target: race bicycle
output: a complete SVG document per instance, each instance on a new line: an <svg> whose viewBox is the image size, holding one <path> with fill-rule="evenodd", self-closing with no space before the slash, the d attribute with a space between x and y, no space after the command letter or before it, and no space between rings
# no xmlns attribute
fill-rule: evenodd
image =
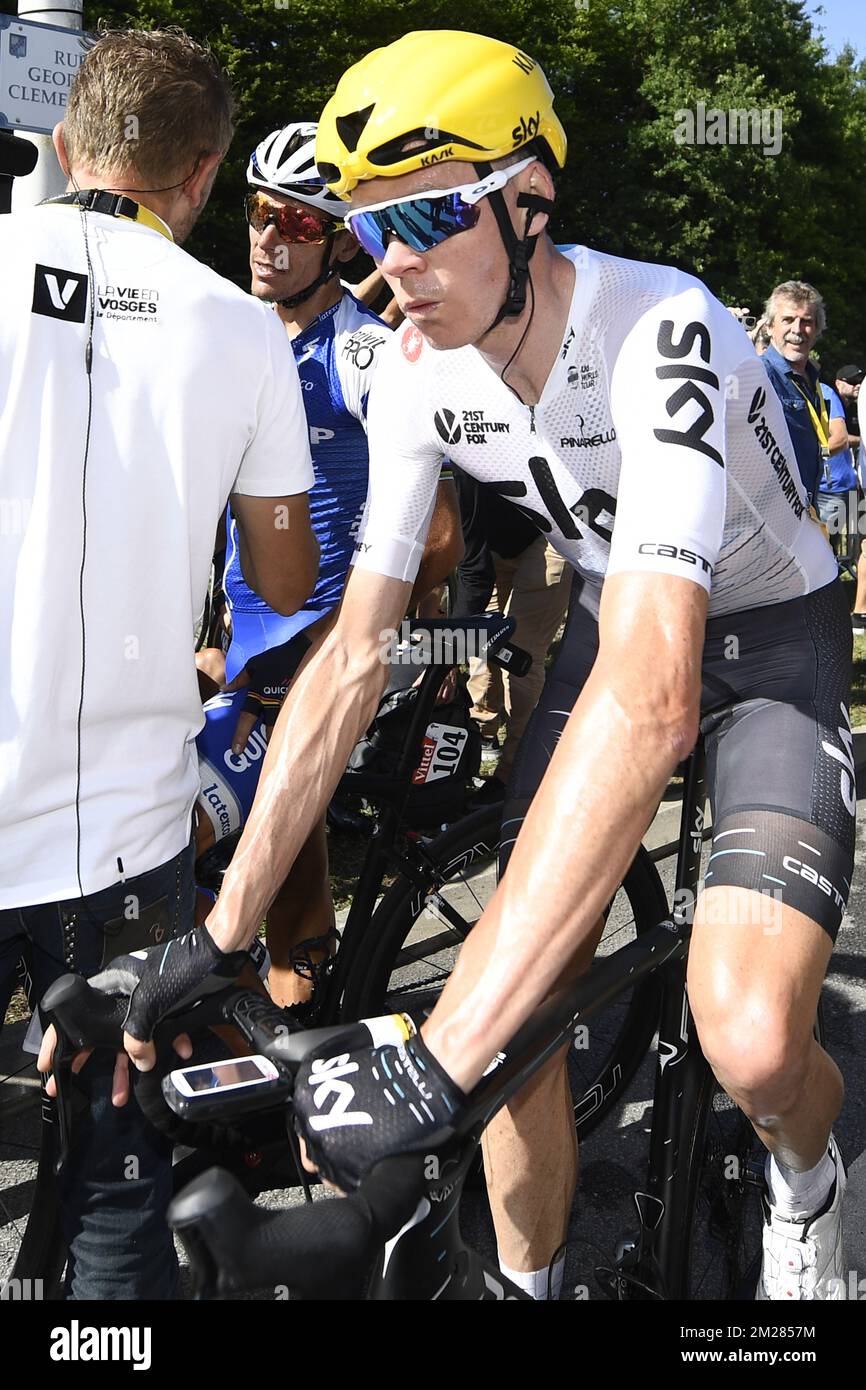
<svg viewBox="0 0 866 1390"><path fill-rule="evenodd" d="M617 943L575 984L544 1002L475 1087L453 1125L426 1144L424 1156L405 1156L377 1166L352 1198L282 1211L261 1210L232 1175L213 1167L190 1181L174 1202L169 1219L186 1247L199 1297L234 1296L255 1288L283 1286L299 1297L448 1298L521 1298L495 1267L467 1248L459 1230L459 1200L484 1128L492 1116L557 1049L607 1015L613 1002L625 1000L598 1082L576 1101L577 1128L598 1119L624 1087L658 1032L652 1126L646 1175L635 1194L636 1228L598 1274L605 1292L618 1299L752 1298L759 1265L764 1151L747 1120L720 1092L699 1047L685 992L685 967L693 904L699 879L705 805L703 749L699 744L686 766L674 909L669 912L655 868L641 851L631 928L626 931L607 915ZM213 1009L288 1074L309 1054L359 1045L352 1024L304 1031L259 994L234 990L199 1004L206 1012L160 1025L163 1037L213 1018ZM67 1050L95 1041L115 1047L123 1003L94 995L84 981L55 984L44 1002L68 1039ZM420 1023L448 971L417 985L411 936L394 929L388 961L368 988L390 1010L407 1011ZM290 1106L284 1100L270 1112L286 1134ZM420 960L425 960L430 934L421 928ZM74 986L75 1008L60 996Z"/></svg>

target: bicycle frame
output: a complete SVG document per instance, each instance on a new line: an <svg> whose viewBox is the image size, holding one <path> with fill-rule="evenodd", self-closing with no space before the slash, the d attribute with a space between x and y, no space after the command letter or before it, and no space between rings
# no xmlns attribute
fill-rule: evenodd
<svg viewBox="0 0 866 1390"><path fill-rule="evenodd" d="M413 1218L386 1247L367 1296L373 1299L506 1299L524 1296L497 1269L466 1248L460 1235L458 1214L463 1182L485 1125L581 1024L648 973L659 971L663 985L649 1158L644 1188L634 1194L641 1229L633 1242L625 1244L608 1286L613 1297L680 1298L686 1293L691 1212L689 1179L694 1164L682 1118L693 1113L699 1090L710 1072L697 1038L686 995L687 949L699 879L705 812L705 754L701 740L686 764L673 913L651 930L598 963L574 986L542 1005L471 1094L459 1129L464 1141L430 1156L436 1165ZM443 1281L442 1268L454 1271Z"/></svg>
<svg viewBox="0 0 866 1390"><path fill-rule="evenodd" d="M689 1141L698 1091L710 1074L695 1035L685 992L685 964L700 865L705 799L703 747L700 743L687 764L676 880L678 896L673 913L611 955L597 961L581 979L545 1000L473 1089L454 1126L431 1137L415 1212L382 1248L366 1290L368 1299L497 1300L525 1298L494 1266L466 1247L459 1230L459 1207L464 1181L488 1121L574 1033L575 1029L644 977L660 971L663 987L650 1154L644 1188L635 1194L641 1229L635 1241L626 1245L610 1278L610 1291L619 1297L681 1298L687 1281L691 1184L695 1167ZM271 1031L254 1038L258 1050L287 1065L294 1056L312 1055L323 1045L313 1032L291 1034L272 1022L261 1025ZM239 991L239 1014L230 1017L240 1028L245 1007L252 1019L281 1014L256 994ZM273 1213L275 1220L291 1219L291 1214ZM200 1179L206 1191L209 1174Z"/></svg>
<svg viewBox="0 0 866 1390"><path fill-rule="evenodd" d="M390 776L354 772L345 784L347 789L378 802L378 812L365 858L331 970L323 982L316 1016L317 1023L328 1024L338 1021L343 989L376 906L388 871L401 874L421 887L425 881L421 869L424 853L423 842L419 840L408 854L396 849L396 841L404 820L404 812L412 784L412 776L420 761L424 736L432 714L439 689L454 660L425 666L416 702L396 769ZM461 620L443 620L440 628L459 630ZM513 620L501 619L502 624L513 630Z"/></svg>

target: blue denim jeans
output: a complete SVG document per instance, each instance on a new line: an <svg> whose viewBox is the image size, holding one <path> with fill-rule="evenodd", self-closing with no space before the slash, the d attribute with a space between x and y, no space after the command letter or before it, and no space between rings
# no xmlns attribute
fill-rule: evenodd
<svg viewBox="0 0 866 1390"><path fill-rule="evenodd" d="M61 1211L69 1252L66 1295L73 1299L172 1299L177 1285L177 1260L164 1215L171 1196L172 1145L146 1122L133 1098L119 1110L110 1104L114 1055L96 1051L75 1081L84 1103L74 1105L73 1147L59 1184ZM26 956L37 1000L54 980L70 970L91 977L115 956L180 935L192 926L194 897L193 852L191 846L158 868L87 897L29 907L0 910L0 1008L5 1004L20 956Z"/></svg>

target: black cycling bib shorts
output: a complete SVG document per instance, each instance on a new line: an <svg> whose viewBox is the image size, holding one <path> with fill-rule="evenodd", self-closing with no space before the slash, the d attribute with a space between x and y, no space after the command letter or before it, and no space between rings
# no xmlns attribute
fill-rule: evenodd
<svg viewBox="0 0 866 1390"><path fill-rule="evenodd" d="M713 835L704 886L730 886L766 893L817 922L835 942L849 893L854 859L856 796L853 745L849 714L852 644L848 605L838 579L815 592L781 603L708 620L702 664L701 731L705 739ZM598 615L601 587L576 574L563 642L518 752L504 808L500 874L505 870L516 836L598 652Z"/></svg>

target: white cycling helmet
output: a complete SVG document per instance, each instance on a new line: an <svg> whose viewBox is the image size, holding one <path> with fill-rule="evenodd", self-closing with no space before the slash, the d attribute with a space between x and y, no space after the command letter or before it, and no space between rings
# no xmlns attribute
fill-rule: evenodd
<svg viewBox="0 0 866 1390"><path fill-rule="evenodd" d="M314 158L317 124L313 122L295 122L268 135L255 149L250 159L247 171L247 181L251 187L257 187L291 197L328 215L341 223L346 210L346 203L330 191L320 176Z"/></svg>

